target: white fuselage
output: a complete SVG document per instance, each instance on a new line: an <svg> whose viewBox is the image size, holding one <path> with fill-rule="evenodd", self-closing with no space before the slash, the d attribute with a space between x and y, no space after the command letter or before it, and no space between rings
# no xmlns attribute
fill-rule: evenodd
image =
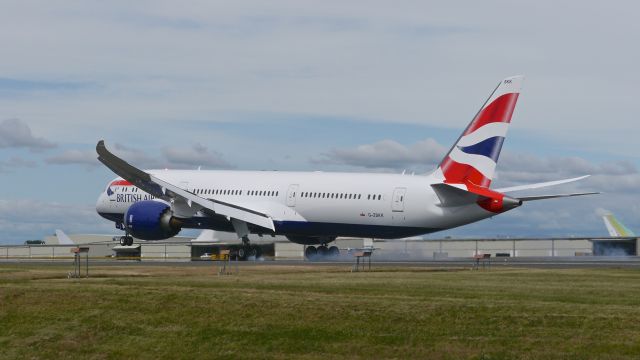
<svg viewBox="0 0 640 360"><path fill-rule="evenodd" d="M201 197L236 204L267 214L273 219L276 234L292 236L319 237L357 236L383 238L398 238L434 232L470 223L496 215L475 204L443 207L430 185L441 181L432 176L366 173L285 172L275 171L223 171L177 170L153 170L149 173L169 183L175 184ZM115 185L110 184L98 199L96 209L103 217L119 223L130 205L138 201L151 199L150 195L130 185ZM211 216L196 212L185 224L189 228L210 228L216 230L231 231L232 227L228 219L211 220ZM268 234L273 232L255 227L251 232Z"/></svg>

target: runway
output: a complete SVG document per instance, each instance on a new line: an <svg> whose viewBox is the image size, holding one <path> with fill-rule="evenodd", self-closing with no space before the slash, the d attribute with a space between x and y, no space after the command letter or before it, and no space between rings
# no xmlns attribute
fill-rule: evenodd
<svg viewBox="0 0 640 360"><path fill-rule="evenodd" d="M536 268L640 268L640 257L554 257L493 258L489 261L476 263L470 258L458 258L431 260L427 259L418 261L388 260L382 259L377 261L374 255L371 260L371 268L406 267L453 268L473 268L475 264L479 269L489 269L497 267ZM217 262L213 261L165 260L125 260L100 258L102 259L90 259L90 264L94 266L167 266L188 267L217 266ZM304 260L262 259L245 261L231 261L232 265L241 267L248 266L315 266L319 267L343 265L349 267L355 264L354 260L310 261ZM72 262L72 259L58 259L54 260L40 259L0 259L0 264L42 264L59 265Z"/></svg>

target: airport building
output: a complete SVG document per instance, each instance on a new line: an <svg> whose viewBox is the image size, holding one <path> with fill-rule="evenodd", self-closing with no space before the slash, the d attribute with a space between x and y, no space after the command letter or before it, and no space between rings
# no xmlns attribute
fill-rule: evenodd
<svg viewBox="0 0 640 360"><path fill-rule="evenodd" d="M476 255L489 255L493 257L561 257L584 256L637 256L640 242L636 237L605 237L601 238L558 238L536 239L453 239L449 238L430 240L415 238L392 240L348 238L340 238L331 244L340 247L342 255L352 249L371 247L375 249L375 258L381 260L415 261L454 258L470 258ZM123 246L110 235L93 235L81 234L68 236L76 244L59 244L56 236L44 237L44 244L0 245L0 259L69 259L73 257L71 250L77 246L89 247L89 257L99 259L135 259L145 261L189 261L208 260L214 255L239 244L233 233L216 233L216 239L204 240L187 237L176 237L160 241L136 241L130 246ZM285 237L278 236L274 237L266 236L252 238L252 242L260 247L265 258L286 259L303 259L305 247L288 241Z"/></svg>

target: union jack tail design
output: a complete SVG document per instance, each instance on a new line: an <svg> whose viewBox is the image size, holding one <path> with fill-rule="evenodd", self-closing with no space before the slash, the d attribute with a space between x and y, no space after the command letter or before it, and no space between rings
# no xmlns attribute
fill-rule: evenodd
<svg viewBox="0 0 640 360"><path fill-rule="evenodd" d="M488 188L494 175L499 156L518 97L520 92L523 76L514 76L502 80L489 98L445 157L435 172L443 178L444 183L473 185Z"/></svg>

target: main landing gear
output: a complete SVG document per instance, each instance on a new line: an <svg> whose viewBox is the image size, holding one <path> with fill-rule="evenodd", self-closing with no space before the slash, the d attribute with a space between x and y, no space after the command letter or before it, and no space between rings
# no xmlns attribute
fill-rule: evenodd
<svg viewBox="0 0 640 360"><path fill-rule="evenodd" d="M129 246L133 245L133 237L129 236L130 235L120 236L119 241L121 246Z"/></svg>
<svg viewBox="0 0 640 360"><path fill-rule="evenodd" d="M259 258L262 254L261 248L258 246L250 244L248 236L244 236L242 239L242 245L238 248L236 253L238 260L246 260L251 257L254 257L255 259Z"/></svg>
<svg viewBox="0 0 640 360"><path fill-rule="evenodd" d="M328 245L324 244L318 247L312 246L307 246L304 254L306 259L312 261L319 261L333 259L337 258L340 254L340 249L336 246L326 247Z"/></svg>

